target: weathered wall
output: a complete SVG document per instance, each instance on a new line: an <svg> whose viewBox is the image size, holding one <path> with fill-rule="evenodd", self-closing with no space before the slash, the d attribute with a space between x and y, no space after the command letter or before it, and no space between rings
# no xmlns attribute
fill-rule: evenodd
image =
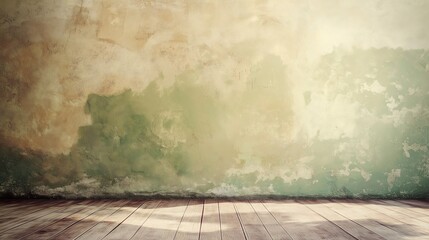
<svg viewBox="0 0 429 240"><path fill-rule="evenodd" d="M0 190L1 194L83 196L130 194L160 194L330 196L426 197L429 193L429 32L429 1L373 0L358 1L328 0L324 1L214 0L152 0L107 1L95 0L69 1L28 1L0 0Z"/></svg>

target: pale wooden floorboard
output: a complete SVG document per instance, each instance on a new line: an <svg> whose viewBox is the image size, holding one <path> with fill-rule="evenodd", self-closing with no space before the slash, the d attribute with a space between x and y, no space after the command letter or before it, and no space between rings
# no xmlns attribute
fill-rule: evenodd
<svg viewBox="0 0 429 240"><path fill-rule="evenodd" d="M268 232L267 230L258 217L256 213L248 201L241 201L239 202L235 202L234 205L237 211L245 233L248 240L266 239L270 239L271 237Z"/></svg>
<svg viewBox="0 0 429 240"><path fill-rule="evenodd" d="M82 240L99 240L104 238L108 234L112 231L124 221L140 207L142 203L137 201L130 201L113 213L97 223L96 225L75 239Z"/></svg>
<svg viewBox="0 0 429 240"><path fill-rule="evenodd" d="M235 208L234 203L225 201L220 201L219 204L219 208L221 228L222 240L246 240L245 235L242 227L242 223L241 223Z"/></svg>
<svg viewBox="0 0 429 240"><path fill-rule="evenodd" d="M377 212L391 218L407 227L407 231L422 235L429 235L429 224L416 218L414 218L400 212L394 211L390 209L384 205L377 205L367 201L357 201L359 202L364 206L370 209L374 212Z"/></svg>
<svg viewBox="0 0 429 240"><path fill-rule="evenodd" d="M381 240L386 239L351 220L336 212L331 209L324 204L328 201L314 200L309 200L305 201L300 201L306 206L319 214L329 221L336 225L340 228L347 232L354 237L358 239L366 239Z"/></svg>
<svg viewBox="0 0 429 240"><path fill-rule="evenodd" d="M56 201L51 205L50 206L48 201L45 205L40 206L32 207L29 208L31 213L27 214L23 214L26 212L21 213L18 217L5 222L0 225L0 234L11 229L15 228L27 223L35 220L49 214L66 206L71 202L69 201Z"/></svg>
<svg viewBox="0 0 429 240"><path fill-rule="evenodd" d="M174 239L177 240L199 240L199 234L201 226L202 213L203 209L203 200L190 200L189 202L182 220L179 226L178 230Z"/></svg>
<svg viewBox="0 0 429 240"><path fill-rule="evenodd" d="M410 212L413 212L420 215L419 216L424 219L428 219L429 215L428 210L423 208L418 207L407 204L397 201L388 200L384 200L380 202L382 202L396 207L402 209L402 211L404 211L406 210Z"/></svg>
<svg viewBox="0 0 429 240"><path fill-rule="evenodd" d="M174 237L180 224L188 204L189 200L163 200L160 204L150 216L143 224L138 231L131 239L136 240L136 239L153 240L163 239L167 240L174 239Z"/></svg>
<svg viewBox="0 0 429 240"><path fill-rule="evenodd" d="M277 221L273 216L261 202L262 201L255 201L255 200L250 202L253 208L257 214L262 223L265 227L273 240L291 240L292 238L289 234Z"/></svg>
<svg viewBox="0 0 429 240"><path fill-rule="evenodd" d="M206 200L205 199L203 213L202 224L200 232L200 239L203 240L210 240L221 239L221 226L219 214L219 209L218 207L219 205L217 200L210 199Z"/></svg>
<svg viewBox="0 0 429 240"><path fill-rule="evenodd" d="M24 239L28 240L55 239L102 239L106 240L167 239L183 240L218 239L222 240L279 239L291 240L310 239L324 239L421 240L429 239L429 227L428 202L413 200L267 200L236 201L211 199L128 200L0 200L0 215L0 226L0 239Z"/></svg>
<svg viewBox="0 0 429 240"><path fill-rule="evenodd" d="M357 210L362 212L366 216L391 229L401 234L404 238L411 239L420 239L425 236L429 236L427 233L421 233L414 225L409 224L410 220L398 221L397 219L393 218L386 213L386 211L375 211L367 207L366 208L367 203L361 201L353 200L342 201L342 204L348 207L352 207Z"/></svg>
<svg viewBox="0 0 429 240"><path fill-rule="evenodd" d="M77 212L65 218L59 220L55 222L44 228L39 229L38 231L34 232L27 236L22 239L29 240L42 240L49 239L64 230L89 216L90 215L99 210L109 203L105 201L92 201L88 203L83 203L84 208Z"/></svg>
<svg viewBox="0 0 429 240"><path fill-rule="evenodd" d="M429 224L429 216L426 215L415 210L415 207L411 207L414 209L410 209L408 206L401 203L398 204L400 205L396 205L396 202L387 202L389 203L378 201L371 201L376 203L378 203L377 204L389 209L390 210L398 212L408 216L409 217L422 221L428 224Z"/></svg>
<svg viewBox="0 0 429 240"><path fill-rule="evenodd" d="M267 208L279 222L289 233L293 239L316 239L320 238L325 239L356 239L334 224L328 221L316 213L299 203L291 200L287 200L285 201L266 201L265 204Z"/></svg>
<svg viewBox="0 0 429 240"><path fill-rule="evenodd" d="M79 201L69 201L66 205L48 214L41 217L25 223L3 233L2 238L5 239L20 239L32 234L37 231L46 227L53 223L69 216L85 208Z"/></svg>
<svg viewBox="0 0 429 240"><path fill-rule="evenodd" d="M340 214L352 220L362 226L370 230L387 239L412 239L411 237L399 230L393 226L390 226L382 221L370 211L364 210L356 204L344 203L344 201L340 201L336 200L336 201L327 204L328 207Z"/></svg>
<svg viewBox="0 0 429 240"><path fill-rule="evenodd" d="M159 200L150 200L152 201L147 201L142 204L135 212L110 233L103 239L108 240L115 240L130 239L134 236L141 226L150 216L155 209L156 209L160 202Z"/></svg>
<svg viewBox="0 0 429 240"><path fill-rule="evenodd" d="M57 234L53 236L53 239L64 240L75 239L89 230L93 227L99 222L102 221L128 202L129 201L123 200L115 200L117 201L112 201L102 208L87 217L65 229Z"/></svg>

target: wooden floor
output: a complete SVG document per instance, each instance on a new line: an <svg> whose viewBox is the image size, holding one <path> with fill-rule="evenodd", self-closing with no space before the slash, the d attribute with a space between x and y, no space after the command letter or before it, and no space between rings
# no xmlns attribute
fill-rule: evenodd
<svg viewBox="0 0 429 240"><path fill-rule="evenodd" d="M258 239L362 239L429 239L429 202L412 200L402 201L376 200L367 201L353 200L300 200L232 201L208 199L204 200L191 200L181 199L179 200L0 200L0 239L108 239L154 239L158 240L169 239Z"/></svg>

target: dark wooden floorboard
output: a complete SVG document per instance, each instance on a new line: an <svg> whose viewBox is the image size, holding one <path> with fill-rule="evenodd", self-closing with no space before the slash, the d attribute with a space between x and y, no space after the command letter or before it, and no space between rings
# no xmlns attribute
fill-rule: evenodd
<svg viewBox="0 0 429 240"><path fill-rule="evenodd" d="M414 206L421 208L426 209L426 210L429 215L429 200L425 201L421 200L401 200L398 202L401 202L409 205Z"/></svg>
<svg viewBox="0 0 429 240"><path fill-rule="evenodd" d="M34 200L29 200L31 201L19 201L14 204L1 205L0 210L0 223L6 222L15 219L23 214L29 214L38 211L43 210L45 206L51 206L54 204L53 203L49 201L39 200L38 201Z"/></svg>
<svg viewBox="0 0 429 240"><path fill-rule="evenodd" d="M96 239L113 240L160 239L183 240L218 239L222 240L279 239L291 240L310 239L355 239L388 240L392 239L405 240L429 240L429 205L428 201L408 200L268 200L235 201L211 199L127 200L0 200L0 239L22 239L31 240L54 239Z"/></svg>
<svg viewBox="0 0 429 240"><path fill-rule="evenodd" d="M75 239L80 236L93 227L99 222L102 221L128 202L129 201L123 200L116 200L110 202L106 205L97 211L91 214L87 217L83 219L68 227L62 231L52 237L54 239L63 240Z"/></svg>
<svg viewBox="0 0 429 240"><path fill-rule="evenodd" d="M34 205L36 206L43 202L43 200L38 199L40 200L18 200L11 202L0 201L0 222L4 217L8 217L11 215L16 215L20 210L24 210L25 211L30 205Z"/></svg>
<svg viewBox="0 0 429 240"><path fill-rule="evenodd" d="M45 203L35 206L29 206L29 210L28 214L24 211L22 212L16 217L7 221L1 223L0 228L0 234L4 235L3 234L3 232L13 229L29 222L35 221L36 220L57 210L61 209L67 206L70 202L71 201L55 201L51 203L50 205L48 201L43 202Z"/></svg>
<svg viewBox="0 0 429 240"><path fill-rule="evenodd" d="M85 208L79 201L68 201L67 204L48 214L41 217L25 223L3 233L2 239L20 239L32 234L37 231L46 227L53 223L69 216Z"/></svg>

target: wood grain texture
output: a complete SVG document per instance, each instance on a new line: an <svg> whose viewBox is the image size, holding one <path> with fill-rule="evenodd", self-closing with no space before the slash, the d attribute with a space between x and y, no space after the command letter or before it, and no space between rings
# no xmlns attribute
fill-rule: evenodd
<svg viewBox="0 0 429 240"><path fill-rule="evenodd" d="M84 201L83 203L79 201L72 201L65 207L57 210L37 219L35 219L6 232L6 234L2 237L5 239L9 238L10 239L21 239L26 237L30 237L30 239L34 239L32 238L32 234L56 222L69 217L87 207L85 205L90 201Z"/></svg>
<svg viewBox="0 0 429 240"><path fill-rule="evenodd" d="M178 230L174 239L177 240L195 239L195 240L199 239L199 236L201 225L203 206L204 200L190 200L182 220L179 226Z"/></svg>
<svg viewBox="0 0 429 240"><path fill-rule="evenodd" d="M416 227L408 223L412 220L411 219L407 221L400 221L389 216L386 212L381 210L379 211L375 211L367 207L365 207L366 203L362 203L361 201L353 200L348 200L340 202L347 207L351 207L362 214L363 214L368 218L377 222L384 226L385 226L398 233L398 236L403 236L404 239L418 239L424 236L429 236L425 233L421 233Z"/></svg>
<svg viewBox="0 0 429 240"><path fill-rule="evenodd" d="M331 209L324 204L329 201L323 200L309 200L305 201L300 201L306 206L326 219L326 220L331 222L348 233L352 236L358 239L364 239L383 240L384 238L351 220L336 212Z"/></svg>
<svg viewBox="0 0 429 240"><path fill-rule="evenodd" d="M15 218L5 222L0 225L0 233L2 233L9 230L20 226L29 222L30 222L34 221L51 213L57 210L59 210L67 206L70 202L71 201L56 201L51 204L48 203L50 202L36 206L32 207L34 206L29 207L29 213L22 212L19 216Z"/></svg>
<svg viewBox="0 0 429 240"><path fill-rule="evenodd" d="M344 201L337 201L337 200L331 203L327 203L327 206L336 212L355 222L371 231L376 233L386 239L408 239L407 236L401 233L394 230L382 223L371 217L371 211L362 211L357 204L344 204L343 205ZM353 207L350 206L353 205Z"/></svg>
<svg viewBox="0 0 429 240"><path fill-rule="evenodd" d="M113 213L97 223L96 225L76 239L83 240L99 240L103 238L112 231L140 207L142 203L137 201L131 201L126 204Z"/></svg>
<svg viewBox="0 0 429 240"><path fill-rule="evenodd" d="M22 239L35 240L40 240L49 239L62 231L75 224L81 221L90 215L99 210L109 203L105 201L92 201L87 204L83 203L83 209L65 218L59 220L55 222L44 228L39 229L38 231L34 232L27 236Z"/></svg>
<svg viewBox="0 0 429 240"><path fill-rule="evenodd" d="M120 225L107 235L104 239L109 240L114 240L129 239L134 236L143 223L147 220L155 209L156 209L160 202L159 200L155 200L151 201L146 201L124 221Z"/></svg>
<svg viewBox="0 0 429 240"><path fill-rule="evenodd" d="M70 239L74 239L80 236L93 227L99 222L102 221L128 202L129 201L123 200L116 200L111 202L101 209L97 211L80 221L67 228L59 233L52 238L60 240L62 239L66 240Z"/></svg>
<svg viewBox="0 0 429 240"><path fill-rule="evenodd" d="M242 240L246 239L245 234L242 227L242 223L241 223L238 215L234 206L234 203L230 202L222 201L220 202L219 203L219 207L221 227L222 239Z"/></svg>
<svg viewBox="0 0 429 240"><path fill-rule="evenodd" d="M251 204L261 221L269 233L272 239L275 240L279 239L280 240L291 240L292 238L289 234L277 221L274 217L267 209L261 201L251 201Z"/></svg>
<svg viewBox="0 0 429 240"><path fill-rule="evenodd" d="M262 223L254 210L250 204L251 203L245 202L247 201L244 201L240 202L235 202L234 205L238 214L244 230L247 239L251 240L252 239L268 239L271 237L270 236L264 225Z"/></svg>
<svg viewBox="0 0 429 240"><path fill-rule="evenodd" d="M178 229L188 204L189 200L163 200L160 204L150 216L142 225L138 231L131 239L135 240L136 239L154 240L161 239L173 239Z"/></svg>
<svg viewBox="0 0 429 240"><path fill-rule="evenodd" d="M337 226L328 221L319 215L315 213L300 203L290 200L285 201L266 201L265 204L267 208L279 222L290 234L293 239L316 239L320 238L327 239L355 239L350 235Z"/></svg>
<svg viewBox="0 0 429 240"><path fill-rule="evenodd" d="M202 223L200 235L200 239L203 240L221 239L221 226L219 214L218 202L217 200L207 199L209 200L205 200L203 214Z"/></svg>
<svg viewBox="0 0 429 240"><path fill-rule="evenodd" d="M419 234L424 234L429 236L429 223L426 222L413 217L406 214L405 213L392 210L385 206L386 205L373 204L369 202L360 201L364 207L371 209L371 211L376 212L380 214L382 214L393 219L399 223L407 226L407 232L411 232Z"/></svg>
<svg viewBox="0 0 429 240"><path fill-rule="evenodd" d="M199 199L137 200L21 200L14 202L1 202L0 212L9 213L9 216L2 216L3 222L0 222L0 239L23 239L27 240L56 239L102 239L106 240L167 239L176 240L219 239L223 240L272 239L298 240L303 239L362 239L381 240L386 239L429 240L429 224L426 213L426 202L417 201L369 200L271 200L232 201L223 199Z"/></svg>

